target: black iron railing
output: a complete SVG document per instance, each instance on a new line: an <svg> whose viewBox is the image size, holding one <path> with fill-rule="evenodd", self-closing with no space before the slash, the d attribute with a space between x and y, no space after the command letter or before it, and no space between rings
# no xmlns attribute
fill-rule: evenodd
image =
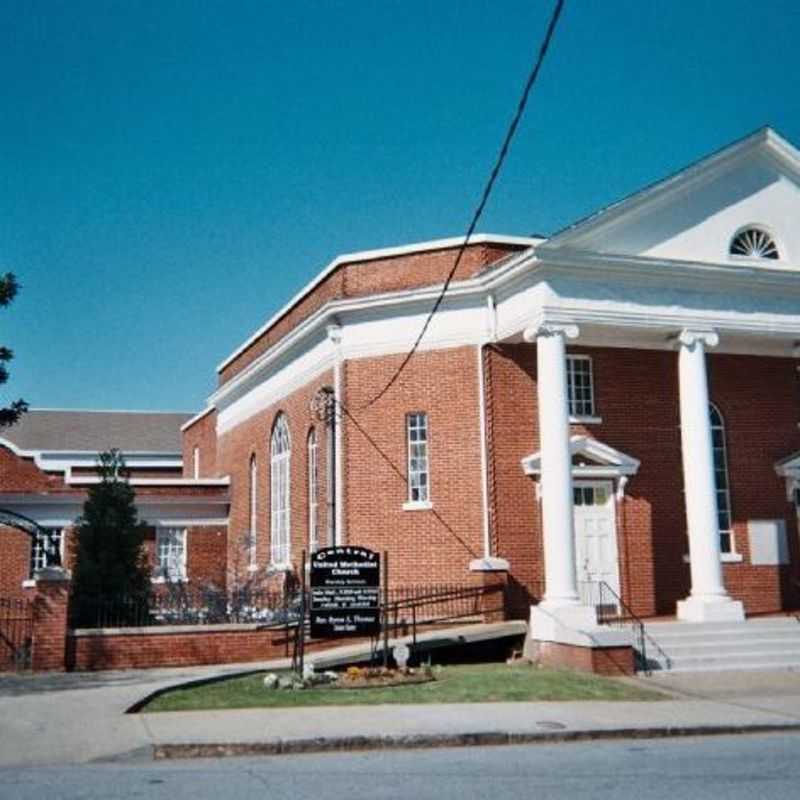
<svg viewBox="0 0 800 800"><path fill-rule="evenodd" d="M384 611L389 621L389 633L394 636L410 634L415 645L418 627L441 625L456 621L469 622L482 622L486 614L503 613L505 606L505 587L501 585L469 587L454 585L438 585L389 590L389 603Z"/></svg>
<svg viewBox="0 0 800 800"><path fill-rule="evenodd" d="M170 625L195 625L253 623L268 626L284 625L299 618L301 597L296 593L238 590L223 591L211 588L194 589L178 584L157 587L151 592L136 594L107 594L72 598L70 605L70 623L73 628L98 628L143 627Z"/></svg>
<svg viewBox="0 0 800 800"><path fill-rule="evenodd" d="M18 671L29 669L31 665L33 622L32 608L29 602L23 599L0 597L0 671Z"/></svg>
<svg viewBox="0 0 800 800"><path fill-rule="evenodd" d="M647 632L644 622L604 580L579 583L579 592L583 604L595 606L599 624L620 629L630 629L632 632L637 671L651 675L651 662L647 655L648 645L659 652L668 670L671 666L671 659Z"/></svg>

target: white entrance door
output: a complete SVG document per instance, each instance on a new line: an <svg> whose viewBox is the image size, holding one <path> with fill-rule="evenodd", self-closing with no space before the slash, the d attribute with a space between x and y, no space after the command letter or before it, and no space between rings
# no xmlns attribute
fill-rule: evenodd
<svg viewBox="0 0 800 800"><path fill-rule="evenodd" d="M613 485L606 481L574 481L574 513L576 544L577 575L580 582L595 583L603 581L620 597L620 584ZM609 606L612 602L611 598L603 598L602 603ZM598 597L594 602L602 602Z"/></svg>

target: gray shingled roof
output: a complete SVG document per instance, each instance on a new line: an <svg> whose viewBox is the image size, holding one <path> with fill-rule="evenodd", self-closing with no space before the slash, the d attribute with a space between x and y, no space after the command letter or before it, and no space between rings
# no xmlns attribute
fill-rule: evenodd
<svg viewBox="0 0 800 800"><path fill-rule="evenodd" d="M0 438L4 438L23 450L60 450L101 452L114 447L126 452L153 452L180 453L182 448L180 426L193 416L188 413L156 412L41 410L31 410L22 416L18 423L10 427L0 429Z"/></svg>

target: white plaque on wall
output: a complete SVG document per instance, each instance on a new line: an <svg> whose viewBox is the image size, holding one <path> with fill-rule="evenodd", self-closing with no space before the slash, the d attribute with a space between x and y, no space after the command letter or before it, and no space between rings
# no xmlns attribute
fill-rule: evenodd
<svg viewBox="0 0 800 800"><path fill-rule="evenodd" d="M789 564L788 546L785 520L781 519L771 520L748 520L748 530L751 565L774 565Z"/></svg>

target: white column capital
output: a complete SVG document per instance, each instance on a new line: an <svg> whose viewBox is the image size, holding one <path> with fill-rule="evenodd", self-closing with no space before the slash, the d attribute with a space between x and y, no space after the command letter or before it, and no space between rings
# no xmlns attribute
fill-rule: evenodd
<svg viewBox="0 0 800 800"><path fill-rule="evenodd" d="M717 346L719 342L719 336L716 330L709 328L684 328L677 334L676 339L681 346L692 347L699 343L706 348L712 348Z"/></svg>
<svg viewBox="0 0 800 800"><path fill-rule="evenodd" d="M579 326L574 323L564 323L546 322L542 321L530 326L523 331L523 339L527 342L532 342L541 337L563 336L566 339L576 339L579 334Z"/></svg>

